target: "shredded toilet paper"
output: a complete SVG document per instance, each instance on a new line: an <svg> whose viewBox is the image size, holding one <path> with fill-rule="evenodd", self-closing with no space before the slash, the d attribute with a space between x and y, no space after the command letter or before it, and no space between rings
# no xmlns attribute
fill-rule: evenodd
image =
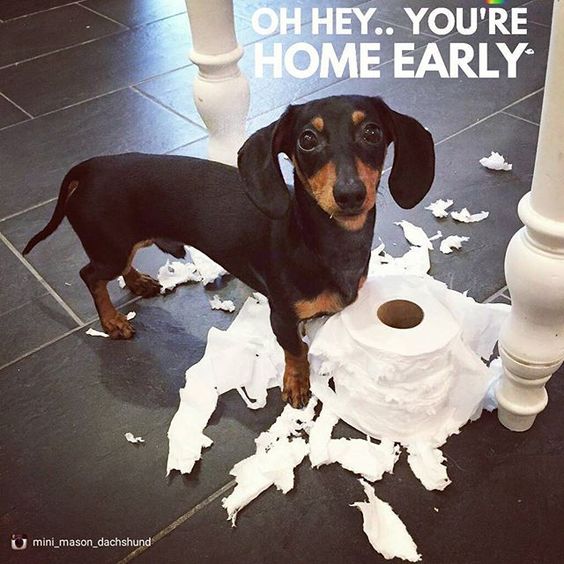
<svg viewBox="0 0 564 564"><path fill-rule="evenodd" d="M439 199L424 208L425 209L431 211L434 216L438 218L446 218L450 214L446 210L453 205L453 200L449 199L445 200Z"/></svg>
<svg viewBox="0 0 564 564"><path fill-rule="evenodd" d="M479 222L485 219L489 216L489 212L485 211L479 212L481 213L471 214L467 208L463 208L461 211L457 212L455 211L450 214L452 218L456 221L466 223L470 223Z"/></svg>
<svg viewBox="0 0 564 564"><path fill-rule="evenodd" d="M429 249L429 250L433 250L433 245L430 239L426 234L422 228L414 225L407 221L403 220L399 222L395 222L395 225L399 226L403 229L404 235L408 242L412 245L419 247L425 247Z"/></svg>
<svg viewBox="0 0 564 564"><path fill-rule="evenodd" d="M462 247L462 243L468 241L469 237L455 235L451 235L442 240L440 246L440 251L444 254L450 254L455 249L459 249Z"/></svg>
<svg viewBox="0 0 564 564"><path fill-rule="evenodd" d="M408 445L408 463L416 476L428 490L444 490L451 482L447 474L447 468L443 463L445 459L440 449L434 448L430 443L424 442L416 442Z"/></svg>
<svg viewBox="0 0 564 564"><path fill-rule="evenodd" d="M421 561L421 556L417 551L416 545L404 524L388 503L381 500L375 495L374 488L364 481L360 480L369 501L363 502L356 502L350 505L358 508L363 514L363 529L373 547L387 559L400 558L412 562Z"/></svg>
<svg viewBox="0 0 564 564"><path fill-rule="evenodd" d="M145 442L143 438L139 436L135 436L130 432L125 432L124 436L128 442L135 444L139 444Z"/></svg>
<svg viewBox="0 0 564 564"><path fill-rule="evenodd" d="M512 164L507 163L502 155L498 152L492 151L490 156L480 159L480 164L486 168L493 170L500 171L512 171Z"/></svg>
<svg viewBox="0 0 564 564"><path fill-rule="evenodd" d="M228 272L221 266L199 250L193 247L185 247L189 252L195 266L201 277L202 284L206 285L214 281L219 277L224 275Z"/></svg>
<svg viewBox="0 0 564 564"><path fill-rule="evenodd" d="M309 451L309 447L303 438L295 438L299 433L309 429L314 415L314 409L317 401L313 398L305 409L301 410L295 409L288 405L284 409L282 413L268 431L262 433L255 441L257 446L256 453L236 464L230 472L236 478L237 484L233 492L227 497L222 500L223 507L227 510L228 516L234 526L239 511L264 491L273 485L285 494L294 487L294 468L300 464Z"/></svg>
<svg viewBox="0 0 564 564"><path fill-rule="evenodd" d="M272 485L284 493L294 487L294 470L308 454L312 467L336 463L367 480L376 481L393 469L403 445L412 471L427 489L442 490L450 483L440 446L467 422L478 417L500 369L494 362L489 369L481 358L489 358L509 307L501 304L480 304L428 276L430 247L414 246L402 257L390 257L383 244L373 251L367 280L355 302L333 317L317 319L307 324L313 400L301 411L287 406L271 427L256 438L256 452L231 469L238 485L222 502L233 525L239 511ZM285 357L271 330L268 301L258 293L247 300L228 330L210 329L206 350L200 362L186 370L186 386L180 390L180 406L170 425L167 471L191 472L203 450L213 442L203 433L222 393L236 389L250 409L264 407L269 387L281 387ZM376 498L371 487L367 502L357 504L365 517L365 531L372 545L387 558L395 556L415 561L419 558L416 547L399 518L388 505ZM410 329L396 329L384 325L376 315L380 305L396 299L408 300L419 305L424 313L420 324ZM340 419L364 433L367 439L332 438L332 430ZM319 413L318 398L323 404Z"/></svg>
<svg viewBox="0 0 564 564"><path fill-rule="evenodd" d="M161 293L165 293L172 290L177 286L189 282L201 282L206 285L214 281L219 277L227 273L225 269L194 247L185 246L185 250L189 252L193 262L172 261L168 260L159 270L158 275L158 280L161 286Z"/></svg>
<svg viewBox="0 0 564 564"><path fill-rule="evenodd" d="M160 284L162 294L172 290L177 286L189 282L200 282L203 278L193 263L185 263L178 261L172 261L168 260L158 271L158 280Z"/></svg>
<svg viewBox="0 0 564 564"><path fill-rule="evenodd" d="M213 310L220 310L232 313L236 309L233 301L229 300L222 300L218 295L214 295L213 299L209 301L210 305Z"/></svg>

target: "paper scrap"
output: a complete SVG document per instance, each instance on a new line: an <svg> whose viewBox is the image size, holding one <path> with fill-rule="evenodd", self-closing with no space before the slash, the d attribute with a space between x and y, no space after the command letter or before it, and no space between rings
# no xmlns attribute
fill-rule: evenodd
<svg viewBox="0 0 564 564"><path fill-rule="evenodd" d="M193 263L185 263L178 261L171 261L167 259L167 262L159 269L157 277L161 287L161 295L173 289L177 286L189 282L199 282L203 279Z"/></svg>
<svg viewBox="0 0 564 564"><path fill-rule="evenodd" d="M368 501L364 502L356 502L351 505L358 508L362 512L363 518L363 529L374 549L387 559L398 558L412 562L421 561L421 556L417 551L417 547L406 527L400 518L393 510L390 505L377 497L372 486L361 479L360 481L364 488Z"/></svg>
<svg viewBox="0 0 564 564"><path fill-rule="evenodd" d="M530 55L534 54L535 52L533 48L529 48L524 51L525 54Z"/></svg>
<svg viewBox="0 0 564 564"><path fill-rule="evenodd" d="M471 214L467 208L463 208L460 212L454 211L450 213L451 217L456 221L466 223L470 223L479 222L485 219L489 216L489 212L485 211L480 212L475 214Z"/></svg>
<svg viewBox="0 0 564 564"><path fill-rule="evenodd" d="M131 320L135 318L136 316L136 312L132 311L126 314L126 318L127 320Z"/></svg>
<svg viewBox="0 0 564 564"><path fill-rule="evenodd" d="M395 225L399 226L403 229L404 235L408 242L412 245L419 247L425 247L429 249L429 250L433 250L433 245L429 238L421 227L416 226L409 222L404 220L399 222L395 222Z"/></svg>
<svg viewBox="0 0 564 564"><path fill-rule="evenodd" d="M440 251L445 254L449 254L455 249L460 249L463 242L467 242L469 239L469 237L455 235L451 235L442 240L440 246Z"/></svg>
<svg viewBox="0 0 564 564"><path fill-rule="evenodd" d="M194 264L201 277L202 284L206 285L214 281L219 277L224 275L228 272L224 268L199 250L193 247L187 247Z"/></svg>
<svg viewBox="0 0 564 564"><path fill-rule="evenodd" d="M425 209L431 211L434 216L438 218L443 218L448 217L449 214L446 210L453 205L453 199L442 200L444 199L439 199L424 208Z"/></svg>
<svg viewBox="0 0 564 564"><path fill-rule="evenodd" d="M222 300L218 295L214 295L213 299L209 301L210 305L213 310L221 310L232 313L236 309L233 301L229 300Z"/></svg>
<svg viewBox="0 0 564 564"><path fill-rule="evenodd" d="M139 436L135 436L130 432L126 432L124 435L127 441L134 444L144 443L145 442L143 438Z"/></svg>
<svg viewBox="0 0 564 564"><path fill-rule="evenodd" d="M447 474L447 468L443 463L445 459L440 449L434 448L430 443L422 442L416 442L408 445L408 462L414 474L421 482L427 490L444 490L451 482Z"/></svg>
<svg viewBox="0 0 564 564"><path fill-rule="evenodd" d="M86 332L87 335L92 336L108 338L109 336L107 333L93 329L94 328L89 328Z"/></svg>
<svg viewBox="0 0 564 564"><path fill-rule="evenodd" d="M314 409L317 401L313 398L303 410L295 409L288 405L284 409L282 413L268 431L262 433L256 440L257 449L255 454L241 461L234 466L230 473L236 477L237 484L233 492L227 497L222 500L223 507L227 510L228 516L234 527L238 512L264 491L273 485L285 494L294 487L294 468L300 464L309 451L309 447L303 438L294 438L300 429L307 428L314 414Z"/></svg>
<svg viewBox="0 0 564 564"><path fill-rule="evenodd" d="M126 287L126 283L124 278L123 276L119 276L117 279L118 284L120 288L124 289Z"/></svg>
<svg viewBox="0 0 564 564"><path fill-rule="evenodd" d="M480 164L485 167L489 169L493 170L512 171L512 164L507 163L504 157L499 153L492 151L490 156L480 159Z"/></svg>

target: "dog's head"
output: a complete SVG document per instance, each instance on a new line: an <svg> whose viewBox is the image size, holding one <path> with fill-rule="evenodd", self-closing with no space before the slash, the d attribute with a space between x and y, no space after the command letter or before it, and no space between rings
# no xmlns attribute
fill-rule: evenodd
<svg viewBox="0 0 564 564"><path fill-rule="evenodd" d="M390 191L395 201L403 208L412 208L426 195L433 181L435 160L433 138L416 119L391 110L379 97L349 96L335 96L295 106L289 106L279 120L253 134L238 152L238 166L248 196L263 213L274 219L284 217L289 207L289 194L278 164L278 153L285 153L293 162L297 181L315 200L320 207L346 229L354 230L363 226L367 213L375 206L376 194L388 145L394 142L394 161L389 180Z"/></svg>

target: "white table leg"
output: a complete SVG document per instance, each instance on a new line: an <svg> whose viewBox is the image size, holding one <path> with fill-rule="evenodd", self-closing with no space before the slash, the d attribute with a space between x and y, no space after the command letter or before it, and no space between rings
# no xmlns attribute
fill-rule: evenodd
<svg viewBox="0 0 564 564"><path fill-rule="evenodd" d="M500 351L504 368L502 380L497 390L498 416L503 425L514 431L525 431L531 427L537 414L545 408L548 400L545 384L561 365L564 358L564 113L563 109L564 91L564 2L555 1L544 101L535 167L531 192L524 196L519 205L519 216L525 225L512 239L507 250L505 265L505 273L512 300L512 311L502 330L500 338Z"/></svg>
<svg viewBox="0 0 564 564"><path fill-rule="evenodd" d="M249 87L247 79L241 72L237 63L243 54L243 49L237 42L234 29L233 0L186 0L193 41L193 48L189 57L200 69L193 85L194 100L198 111L209 131L208 155L210 159L236 165L236 153L245 140L245 124L249 106Z"/></svg>

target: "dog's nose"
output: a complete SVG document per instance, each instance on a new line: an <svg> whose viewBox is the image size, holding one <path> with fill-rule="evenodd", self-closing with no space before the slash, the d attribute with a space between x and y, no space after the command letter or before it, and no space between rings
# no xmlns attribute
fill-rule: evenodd
<svg viewBox="0 0 564 564"><path fill-rule="evenodd" d="M361 209L366 196L366 190L362 183L354 181L349 181L347 182L341 182L336 184L333 191L335 200L341 209L346 212L353 213Z"/></svg>

